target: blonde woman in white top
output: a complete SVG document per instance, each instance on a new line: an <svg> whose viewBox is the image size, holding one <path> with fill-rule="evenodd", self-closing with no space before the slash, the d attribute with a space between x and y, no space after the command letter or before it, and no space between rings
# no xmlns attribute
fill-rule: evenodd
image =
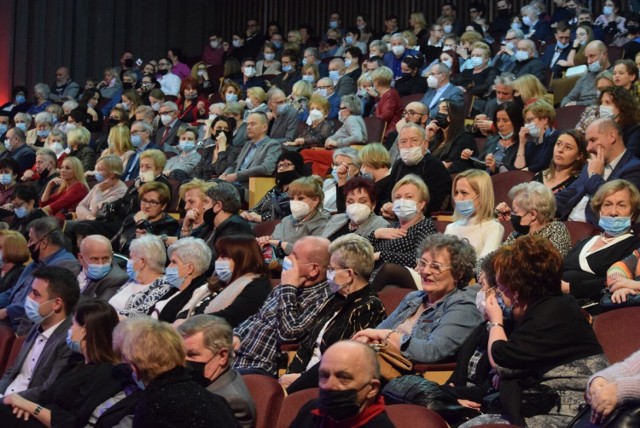
<svg viewBox="0 0 640 428"><path fill-rule="evenodd" d="M446 227L445 234L455 235L468 240L475 250L478 258L483 257L497 249L501 244L504 231L503 227L497 220L493 218L494 194L491 178L487 172L476 169L470 169L458 174L454 180L452 188L452 197L455 204L454 221Z"/></svg>

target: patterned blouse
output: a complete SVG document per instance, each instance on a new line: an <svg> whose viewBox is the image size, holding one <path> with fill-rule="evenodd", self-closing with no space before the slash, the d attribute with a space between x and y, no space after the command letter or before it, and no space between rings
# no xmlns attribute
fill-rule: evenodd
<svg viewBox="0 0 640 428"><path fill-rule="evenodd" d="M559 251L563 258L567 255L572 246L569 232L564 223L557 221L553 221L537 231L533 232L534 235L539 235L549 240L552 244ZM503 245L511 244L522 235L514 231L507 238L504 242Z"/></svg>
<svg viewBox="0 0 640 428"><path fill-rule="evenodd" d="M409 228L405 237L394 239L376 239L373 231L367 239L372 243L375 252L380 252L380 262L389 262L412 268L414 268L416 263L416 251L418 247L428 235L437 233L434 223L430 218L425 218ZM390 223L390 228L400 228L399 222Z"/></svg>
<svg viewBox="0 0 640 428"><path fill-rule="evenodd" d="M119 314L128 317L148 315L157 302L169 291L171 287L163 275L141 291L130 296L127 300L124 309L118 312ZM130 281L126 283L119 289L117 294L126 287L130 285Z"/></svg>

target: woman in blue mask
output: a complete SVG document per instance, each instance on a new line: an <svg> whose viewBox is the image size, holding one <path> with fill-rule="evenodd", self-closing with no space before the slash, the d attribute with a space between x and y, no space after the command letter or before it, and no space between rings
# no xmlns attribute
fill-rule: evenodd
<svg viewBox="0 0 640 428"><path fill-rule="evenodd" d="M126 269L129 279L108 302L117 310L119 315L130 317L145 315L149 314L157 301L164 297L171 289L171 285L165 275L166 249L160 238L153 235L145 235L132 241Z"/></svg>
<svg viewBox="0 0 640 428"><path fill-rule="evenodd" d="M123 164L119 157L112 155L108 155L100 158L96 164L95 177L98 183L93 186L86 197L80 202L76 208L76 220L95 220L104 204L116 201L124 197L127 191L127 187L121 179L123 171Z"/></svg>
<svg viewBox="0 0 640 428"><path fill-rule="evenodd" d="M17 113L24 113L28 111L32 104L31 102L27 102L27 98L29 94L27 88L24 86L19 85L12 88L12 94L11 100L4 104L0 105L0 110L4 112L8 113L13 116Z"/></svg>
<svg viewBox="0 0 640 428"><path fill-rule="evenodd" d="M600 216L598 226L604 231L598 235L589 237L577 243L565 259L562 281L562 292L575 296L585 306L590 307L589 311L596 313L600 312L600 307L592 304L599 302L603 291L607 285L607 271L611 265L629 255L640 246L640 238L634 235L631 226L637 217L640 205L640 192L633 184L625 180L616 179L608 182L601 186L591 200L592 210Z"/></svg>
<svg viewBox="0 0 640 428"><path fill-rule="evenodd" d="M514 164L517 169L524 169L536 173L547 168L553 156L553 149L559 134L555 127L556 112L553 106L543 99L539 99L525 106L523 113L525 125L519 130L518 139L518 148L515 162Z"/></svg>
<svg viewBox="0 0 640 428"><path fill-rule="evenodd" d="M460 428L500 422L531 427L565 427L577 413L584 393L578 385L585 385L592 374L607 366L608 362L591 326L576 301L570 296L562 296L561 281L563 258L548 240L538 236L527 236L499 249L493 257L493 264L496 274L497 290L486 298L485 312L488 323L489 338L487 346L490 364L497 377L493 385L498 393L493 399L488 396L467 405L485 413L462 425ZM508 336L506 332L508 317L513 318L513 329ZM487 407L481 408L482 402L491 404ZM534 404L533 394L539 399Z"/></svg>
<svg viewBox="0 0 640 428"><path fill-rule="evenodd" d="M3 423L3 427L19 427L86 426L95 408L122 391L124 387L120 368L116 368L119 362L112 348L112 333L119 320L116 311L107 303L101 300L88 300L77 306L67 337L67 345L83 358L57 379L52 385L39 393L39 402L32 402L16 394L7 395L3 401L5 405L0 407L0 419Z"/></svg>
<svg viewBox="0 0 640 428"><path fill-rule="evenodd" d="M215 247L218 257L215 261L215 274L210 281L200 281L200 286L193 292L193 296L177 315L178 321L185 319L197 314L215 315L224 318L233 328L258 311L263 304L271 289L269 272L263 258L262 251L255 238L249 235L235 235L231 237L224 237L216 242Z"/></svg>
<svg viewBox="0 0 640 428"><path fill-rule="evenodd" d="M494 251L500 246L504 232L504 228L498 221L493 218L494 196L492 182L489 174L482 170L472 169L458 174L453 182L452 198L455 205L454 222L447 226L444 233L466 238L475 249L477 257L483 257Z"/></svg>
<svg viewBox="0 0 640 428"><path fill-rule="evenodd" d="M194 176L195 170L201 159L201 156L196 149L198 144L198 130L196 127L189 126L180 128L177 132L179 141L178 146L180 153L176 156L171 157L167 162L163 174L168 177L182 182L187 181Z"/></svg>

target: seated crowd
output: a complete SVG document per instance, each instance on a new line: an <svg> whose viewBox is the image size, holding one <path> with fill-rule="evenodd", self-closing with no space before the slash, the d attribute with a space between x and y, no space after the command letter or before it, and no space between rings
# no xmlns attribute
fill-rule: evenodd
<svg viewBox="0 0 640 428"><path fill-rule="evenodd" d="M422 11L412 13L403 32L395 15L386 16L380 33L360 14L351 26L333 12L322 35L305 23L285 34L279 23L270 21L263 34L255 18L229 39L210 31L201 56L189 60L177 46L161 58L137 64L131 51L81 88L64 65L57 70L54 84L36 83L31 100L25 86L15 86L0 112L0 284L0 349L18 345L10 362L0 353L0 419L5 427L265 426L245 376L254 375L277 379L288 395L318 387L317 398L302 406L290 426L394 427L387 409L397 403L412 403L432 409L452 426L509 423L534 427L566 426L586 405L591 422L601 423L639 397L638 353L611 367L589 321L603 312L640 304L640 234L634 228L640 215L640 19L615 0L606 0L598 17L581 0L556 0L551 12L541 0L533 0L515 12L511 0L497 0L495 17L482 2L472 2L463 17L449 0L429 25ZM417 375L420 365L456 364L451 378L442 385ZM405 289L400 303L385 302L384 291ZM495 191L500 180L512 182L508 202ZM388 374L389 358L411 367ZM534 405L526 401L532 390L544 398Z"/></svg>

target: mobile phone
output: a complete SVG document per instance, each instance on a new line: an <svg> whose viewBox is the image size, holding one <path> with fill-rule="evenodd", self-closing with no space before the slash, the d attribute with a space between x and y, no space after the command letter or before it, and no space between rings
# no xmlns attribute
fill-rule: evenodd
<svg viewBox="0 0 640 428"><path fill-rule="evenodd" d="M483 161L476 157L470 157L469 159L473 161L481 164L486 166L486 162Z"/></svg>

